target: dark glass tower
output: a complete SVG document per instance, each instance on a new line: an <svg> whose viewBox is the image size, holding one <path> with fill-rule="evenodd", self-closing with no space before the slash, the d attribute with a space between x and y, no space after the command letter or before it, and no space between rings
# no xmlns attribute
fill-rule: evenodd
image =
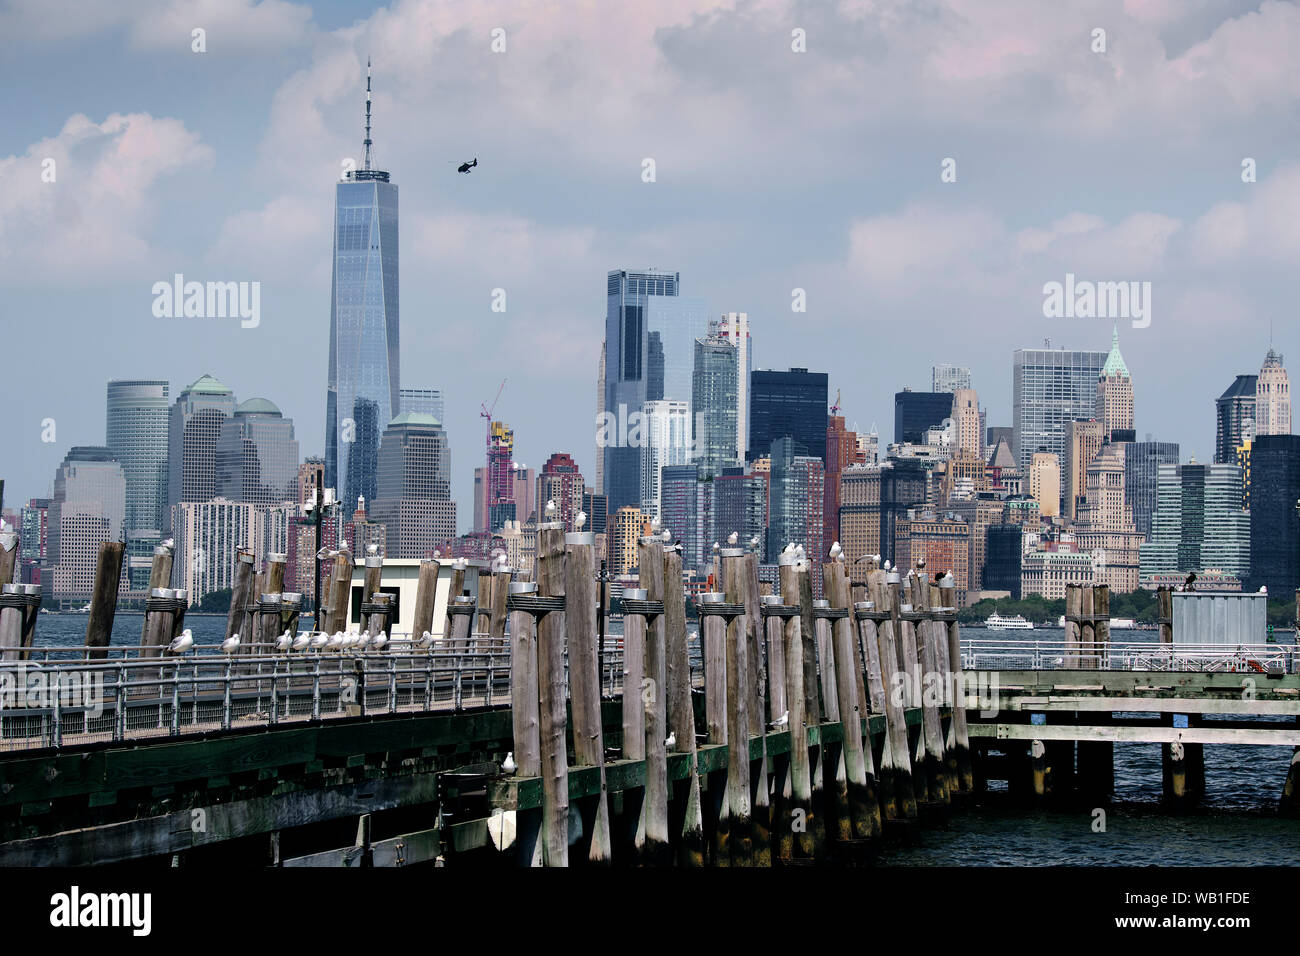
<svg viewBox="0 0 1300 956"><path fill-rule="evenodd" d="M1296 510L1300 500L1300 435L1263 435L1255 438L1251 454L1250 567L1250 585L1253 590L1265 585L1272 596L1282 600L1290 599L1300 582L1300 513Z"/></svg>
<svg viewBox="0 0 1300 956"><path fill-rule="evenodd" d="M1248 439L1253 438L1258 375L1237 375L1233 383L1216 401L1216 447L1214 464L1236 464L1236 449Z"/></svg>
<svg viewBox="0 0 1300 956"><path fill-rule="evenodd" d="M948 392L917 392L906 390L895 393L894 442L921 444L926 430L940 426L945 419L953 416L953 395Z"/></svg>
<svg viewBox="0 0 1300 956"><path fill-rule="evenodd" d="M792 368L787 371L756 370L751 373L750 388L750 419L748 461L769 454L773 442L787 436L795 441L794 454L825 459L826 432L828 423L828 375L824 372L811 372L805 368Z"/></svg>
<svg viewBox="0 0 1300 956"><path fill-rule="evenodd" d="M370 168L370 125L371 89L368 63L364 168L350 171L336 187L328 383L327 388L325 486L338 489L344 481L342 501L355 502L359 496L375 499L379 435L400 410L399 383L398 233L398 189L386 172Z"/></svg>

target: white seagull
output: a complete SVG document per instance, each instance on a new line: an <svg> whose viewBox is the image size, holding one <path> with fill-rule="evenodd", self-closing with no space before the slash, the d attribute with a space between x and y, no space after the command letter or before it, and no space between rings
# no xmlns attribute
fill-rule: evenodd
<svg viewBox="0 0 1300 956"><path fill-rule="evenodd" d="M665 748L672 751L676 745L676 737L675 732L671 732L665 741Z"/></svg>
<svg viewBox="0 0 1300 956"><path fill-rule="evenodd" d="M575 518L575 530L580 531L585 525L588 517L585 511L579 511Z"/></svg>
<svg viewBox="0 0 1300 956"><path fill-rule="evenodd" d="M779 718L771 722L770 726L775 729L785 728L789 722L789 711L787 708Z"/></svg>
<svg viewBox="0 0 1300 956"><path fill-rule="evenodd" d="M288 650L292 644L293 638L290 632L286 630L276 641L276 648L281 651Z"/></svg>
<svg viewBox="0 0 1300 956"><path fill-rule="evenodd" d="M239 634L236 634L222 642L221 650L229 655L237 650L241 643Z"/></svg>
<svg viewBox="0 0 1300 956"><path fill-rule="evenodd" d="M389 641L389 639L385 633L383 631L372 640L372 646L376 651L381 650Z"/></svg>
<svg viewBox="0 0 1300 956"><path fill-rule="evenodd" d="M322 632L313 638L310 643L312 647L318 650L323 649L330 639L329 635Z"/></svg>
<svg viewBox="0 0 1300 956"><path fill-rule="evenodd" d="M553 519L558 510L557 506L554 500L552 499L547 501L544 510L545 517L549 520Z"/></svg>
<svg viewBox="0 0 1300 956"><path fill-rule="evenodd" d="M190 649L194 643L192 632L189 628L183 630L181 634L172 640L169 644L167 649L169 653L178 654L184 653Z"/></svg>
<svg viewBox="0 0 1300 956"><path fill-rule="evenodd" d="M734 531L730 533L727 539L728 544L733 546L737 544L739 539L738 531Z"/></svg>
<svg viewBox="0 0 1300 956"><path fill-rule="evenodd" d="M331 650L338 650L343 646L345 638L341 631L336 631L328 640L326 647Z"/></svg>
<svg viewBox="0 0 1300 956"><path fill-rule="evenodd" d="M309 632L304 632L296 637L292 643L292 650L302 650L310 644L311 640L311 636Z"/></svg>
<svg viewBox="0 0 1300 956"><path fill-rule="evenodd" d="M662 542L667 543L671 541L671 535L669 529L664 529L661 534Z"/></svg>
<svg viewBox="0 0 1300 956"><path fill-rule="evenodd" d="M832 560L839 560L843 553L843 550L839 542L835 540L829 550L829 554Z"/></svg>
<svg viewBox="0 0 1300 956"><path fill-rule="evenodd" d="M501 765L502 771L506 774L513 774L517 769L517 765L513 757L513 752L509 752Z"/></svg>

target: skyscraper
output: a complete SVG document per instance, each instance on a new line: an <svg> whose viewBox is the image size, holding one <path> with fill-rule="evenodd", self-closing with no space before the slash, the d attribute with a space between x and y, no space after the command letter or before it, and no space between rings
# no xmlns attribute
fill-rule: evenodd
<svg viewBox="0 0 1300 956"><path fill-rule="evenodd" d="M618 270L608 273L604 376L605 380L603 420L613 419L612 427L598 430L598 451L604 452L604 488L611 513L640 503L640 449L628 440L633 414L641 415L643 402L662 399L691 400L695 340L708 334L708 313L704 301L679 297L680 274L654 271L638 272Z"/></svg>
<svg viewBox="0 0 1300 956"><path fill-rule="evenodd" d="M167 480L169 382L161 380L114 380L107 383L106 445L121 465L126 481L126 507L125 526L127 531L150 529L160 531L163 527L166 504Z"/></svg>
<svg viewBox="0 0 1300 956"><path fill-rule="evenodd" d="M1112 347L1098 378L1096 389L1096 418L1103 424L1103 438L1107 441L1120 442L1133 440L1134 416L1134 397L1132 380L1119 349L1117 325L1113 331Z"/></svg>
<svg viewBox="0 0 1300 956"><path fill-rule="evenodd" d="M326 419L326 487L343 488L340 500L354 503L359 496L375 499L380 431L401 410L399 376L398 229L398 188L387 172L371 168L371 84L368 64L363 168L350 170L336 187Z"/></svg>
<svg viewBox="0 0 1300 956"><path fill-rule="evenodd" d="M549 457L538 475L536 505L539 521L550 520L563 522L566 532L576 531L575 518L582 509L584 489L584 480L574 459L568 453L556 452ZM545 517L544 510L551 501L555 502L557 511L553 518ZM589 525L582 530L593 530Z"/></svg>
<svg viewBox="0 0 1300 956"><path fill-rule="evenodd" d="M1256 435L1252 445L1250 459L1251 474L1250 509L1250 585L1253 590L1265 585L1271 594L1284 600L1290 598L1300 582L1300 515L1297 511L1297 503L1300 499L1300 436L1285 434Z"/></svg>
<svg viewBox="0 0 1300 956"><path fill-rule="evenodd" d="M1250 570L1252 553L1252 515L1242 509L1242 476L1240 468L1230 464L1198 464L1194 461L1184 465L1164 464L1158 467L1158 502L1153 519L1151 541L1140 546L1140 568L1143 579L1155 574L1183 574L1194 571L1217 570L1245 579ZM1292 499L1290 511L1294 522L1294 503Z"/></svg>
<svg viewBox="0 0 1300 956"><path fill-rule="evenodd" d="M1029 469L1030 495L1038 502L1041 515L1045 517L1055 517L1060 515L1061 475L1058 455L1040 450L1032 455Z"/></svg>
<svg viewBox="0 0 1300 956"><path fill-rule="evenodd" d="M1013 355L1013 405L1014 453L1021 472L1028 473L1031 459L1040 449L1050 452L1063 459L1066 423L1075 418L1096 418L1097 385L1108 356L1106 352L1042 348L1038 349L1016 349Z"/></svg>
<svg viewBox="0 0 1300 956"><path fill-rule="evenodd" d="M446 436L440 422L431 416L406 411L393 419L385 430L380 446L377 473L378 496L369 505L370 519L387 525L387 556L397 558L424 558L441 542L456 537L456 507L450 496L450 454Z"/></svg>
<svg viewBox="0 0 1300 956"><path fill-rule="evenodd" d="M722 313L721 321L717 324L716 333L719 337L731 342L736 346L738 354L738 387L737 448L742 454L748 449L749 419L750 411L749 388L750 377L752 373L752 354L750 330L747 313Z"/></svg>
<svg viewBox="0 0 1300 956"><path fill-rule="evenodd" d="M1081 550L1092 553L1094 561L1094 582L1108 585L1119 594L1137 590L1138 584L1140 535L1136 531L1131 510L1126 500L1123 446L1107 442L1086 469L1086 498L1079 511L1080 522L1076 530L1076 538Z"/></svg>
<svg viewBox="0 0 1300 956"><path fill-rule="evenodd" d="M951 418L953 410L953 394L948 392L916 392L907 388L895 394L894 443L924 444L924 433L929 429L937 427L946 419Z"/></svg>
<svg viewBox="0 0 1300 956"><path fill-rule="evenodd" d="M953 390L952 397L951 416L954 422L955 444L955 454L975 458L982 458L983 446L982 442L983 432L977 392L967 386Z"/></svg>
<svg viewBox="0 0 1300 956"><path fill-rule="evenodd" d="M399 392L401 412L416 412L433 416L441 422L444 421L444 397L441 389L433 388L401 388Z"/></svg>
<svg viewBox="0 0 1300 956"><path fill-rule="evenodd" d="M820 588L820 558L829 546L823 541L824 523L822 512L824 493L824 465L820 458L800 453L798 442L789 435L774 440L771 445L767 555L778 555L787 544L792 542L803 545L813 568L814 591ZM719 527L718 532L734 530Z"/></svg>
<svg viewBox="0 0 1300 956"><path fill-rule="evenodd" d="M52 567L52 592L56 598L75 601L88 600L92 592L99 548L105 541L120 541L123 537L126 509L126 483L123 469L108 448L95 446L73 446L55 473L54 496L50 507L47 557Z"/></svg>
<svg viewBox="0 0 1300 956"><path fill-rule="evenodd" d="M712 542L710 523L712 482L700 482L696 465L665 466L661 472L661 525L668 530L673 541L681 541L683 569L690 570L703 568Z"/></svg>
<svg viewBox="0 0 1300 956"><path fill-rule="evenodd" d="M223 422L221 438L215 453L218 495L232 501L251 502L262 507L296 499L298 481L299 446L295 437L292 419L284 418L279 408L265 398L254 398L239 404L231 417Z"/></svg>
<svg viewBox="0 0 1300 956"><path fill-rule="evenodd" d="M1258 375L1238 375L1232 384L1216 401L1216 441L1214 463L1219 464L1235 463L1236 449L1255 435L1255 412Z"/></svg>
<svg viewBox="0 0 1300 956"><path fill-rule="evenodd" d="M969 368L945 364L932 366L932 386L931 391L935 393L952 393L959 389L971 389L971 372Z"/></svg>
<svg viewBox="0 0 1300 956"><path fill-rule="evenodd" d="M663 467L689 464L691 457L691 435L690 402L666 399L645 402L641 433L641 511L652 518L660 517L661 483L661 471Z"/></svg>
<svg viewBox="0 0 1300 956"><path fill-rule="evenodd" d="M518 515L515 503L515 487L513 463L514 438L513 431L505 422L490 421L487 438L486 489L487 527L483 530L496 531L503 527L506 521L527 519L527 515Z"/></svg>
<svg viewBox="0 0 1300 956"><path fill-rule="evenodd" d="M1087 470L1100 450L1105 439L1105 424L1097 419L1074 419L1066 423L1065 449L1063 458L1062 477L1065 515L1072 520L1078 517L1080 507L1085 498L1087 486Z"/></svg>
<svg viewBox="0 0 1300 956"><path fill-rule="evenodd" d="M1291 434L1291 400L1289 390L1289 378L1283 364L1283 357L1270 347L1268 351L1257 380L1255 406L1255 436Z"/></svg>
<svg viewBox="0 0 1300 956"><path fill-rule="evenodd" d="M231 389L210 375L204 375L182 391L169 411L168 469L169 475L167 501L169 505L190 501L209 501L218 495L216 455L226 421L234 414L236 403ZM164 514L165 531L170 528L170 511Z"/></svg>
<svg viewBox="0 0 1300 956"><path fill-rule="evenodd" d="M824 372L810 372L806 367L786 370L756 370L751 375L750 422L748 460L751 461L768 453L773 442L784 437L792 437L797 445L796 454L825 459L825 444L828 413L828 375Z"/></svg>
<svg viewBox="0 0 1300 956"><path fill-rule="evenodd" d="M711 496L711 531L705 535L710 553L712 541L725 542L732 533L737 533L739 545L747 547L754 538L758 538L757 553L761 564L765 559L765 535L769 522L769 475L758 472L747 473L743 466L726 467L713 480L702 485ZM773 552L766 553L773 556L767 560L775 561ZM809 557L814 557L813 552L809 549Z"/></svg>
<svg viewBox="0 0 1300 956"><path fill-rule="evenodd" d="M826 438L825 480L823 501L824 541L828 548L833 543L840 540L839 510L842 472L846 468L865 460L865 453L859 450L857 432L846 430L844 416L832 415L828 419ZM827 555L817 555L818 561Z"/></svg>
<svg viewBox="0 0 1300 956"><path fill-rule="evenodd" d="M1134 524L1137 531L1144 539L1150 539L1152 532L1152 521L1157 502L1159 468L1163 465L1177 465L1180 460L1180 449L1177 443L1149 441L1130 443L1124 445L1125 461L1125 489L1128 502L1133 512Z"/></svg>
<svg viewBox="0 0 1300 956"><path fill-rule="evenodd" d="M699 468L702 479L708 480L720 473L720 469L740 463L740 451L736 443L737 436L739 367L737 350L733 342L713 336L696 340L694 347L694 369L692 393L693 426L692 433L693 457Z"/></svg>

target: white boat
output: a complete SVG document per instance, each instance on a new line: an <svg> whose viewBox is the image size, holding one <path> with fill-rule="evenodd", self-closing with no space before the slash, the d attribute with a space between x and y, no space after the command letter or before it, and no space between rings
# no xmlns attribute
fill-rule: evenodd
<svg viewBox="0 0 1300 956"><path fill-rule="evenodd" d="M1003 630L1012 630L1033 629L1033 624L1020 615L1016 615L1009 617L1003 617L995 612L985 620L985 626L990 629Z"/></svg>

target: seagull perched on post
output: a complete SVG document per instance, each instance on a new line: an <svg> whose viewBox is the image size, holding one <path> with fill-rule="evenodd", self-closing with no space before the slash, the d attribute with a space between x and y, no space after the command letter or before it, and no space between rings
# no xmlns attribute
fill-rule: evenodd
<svg viewBox="0 0 1300 956"><path fill-rule="evenodd" d="M284 651L289 649L293 641L293 636L287 629L276 641L276 646L277 650Z"/></svg>
<svg viewBox="0 0 1300 956"><path fill-rule="evenodd" d="M675 732L671 732L665 741L665 748L672 751L676 745L676 737Z"/></svg>
<svg viewBox="0 0 1300 956"><path fill-rule="evenodd" d="M575 517L575 531L581 531L585 525L588 517L585 511L580 510Z"/></svg>
<svg viewBox="0 0 1300 956"><path fill-rule="evenodd" d="M294 639L292 643L292 650L302 650L310 644L311 640L311 636L309 632L304 632Z"/></svg>
<svg viewBox="0 0 1300 956"><path fill-rule="evenodd" d="M513 752L508 752L506 757L501 766L502 771L506 774L513 774L517 769L517 765L513 757Z"/></svg>
<svg viewBox="0 0 1300 956"><path fill-rule="evenodd" d="M377 651L382 650L385 645L390 641L386 633L382 632L379 635L375 636L372 642L372 647Z"/></svg>
<svg viewBox="0 0 1300 956"><path fill-rule="evenodd" d="M315 649L320 650L324 648L330 639L331 638L323 632L311 639L311 646Z"/></svg>
<svg viewBox="0 0 1300 956"><path fill-rule="evenodd" d="M366 550L368 555L377 555L379 551L378 545L374 543L368 544Z"/></svg>
<svg viewBox="0 0 1300 956"><path fill-rule="evenodd" d="M240 635L237 633L224 641L221 646L221 650L225 653L230 654L234 653L240 646Z"/></svg>
<svg viewBox="0 0 1300 956"><path fill-rule="evenodd" d="M191 630L187 628L183 630L181 634L172 640L169 644L167 649L169 653L176 654L182 654L189 650L194 644L193 636Z"/></svg>
<svg viewBox="0 0 1300 956"><path fill-rule="evenodd" d="M789 711L787 708L779 718L771 722L770 726L774 729L782 729L788 726L789 720Z"/></svg>
<svg viewBox="0 0 1300 956"><path fill-rule="evenodd" d="M416 647L424 647L430 645L433 640L433 634L427 630L423 632L420 638L416 643Z"/></svg>
<svg viewBox="0 0 1300 956"><path fill-rule="evenodd" d="M554 500L552 499L547 501L544 510L545 517L549 520L553 520L558 510L557 506Z"/></svg>
<svg viewBox="0 0 1300 956"><path fill-rule="evenodd" d="M671 541L671 534L669 529L664 529L660 536L663 542L666 544Z"/></svg>
<svg viewBox="0 0 1300 956"><path fill-rule="evenodd" d="M834 541L829 550L829 555L832 561L837 561L841 559L843 553L843 549L838 541Z"/></svg>
<svg viewBox="0 0 1300 956"><path fill-rule="evenodd" d="M739 535L737 531L734 531L729 534L727 541L728 545L734 546L738 543Z"/></svg>

